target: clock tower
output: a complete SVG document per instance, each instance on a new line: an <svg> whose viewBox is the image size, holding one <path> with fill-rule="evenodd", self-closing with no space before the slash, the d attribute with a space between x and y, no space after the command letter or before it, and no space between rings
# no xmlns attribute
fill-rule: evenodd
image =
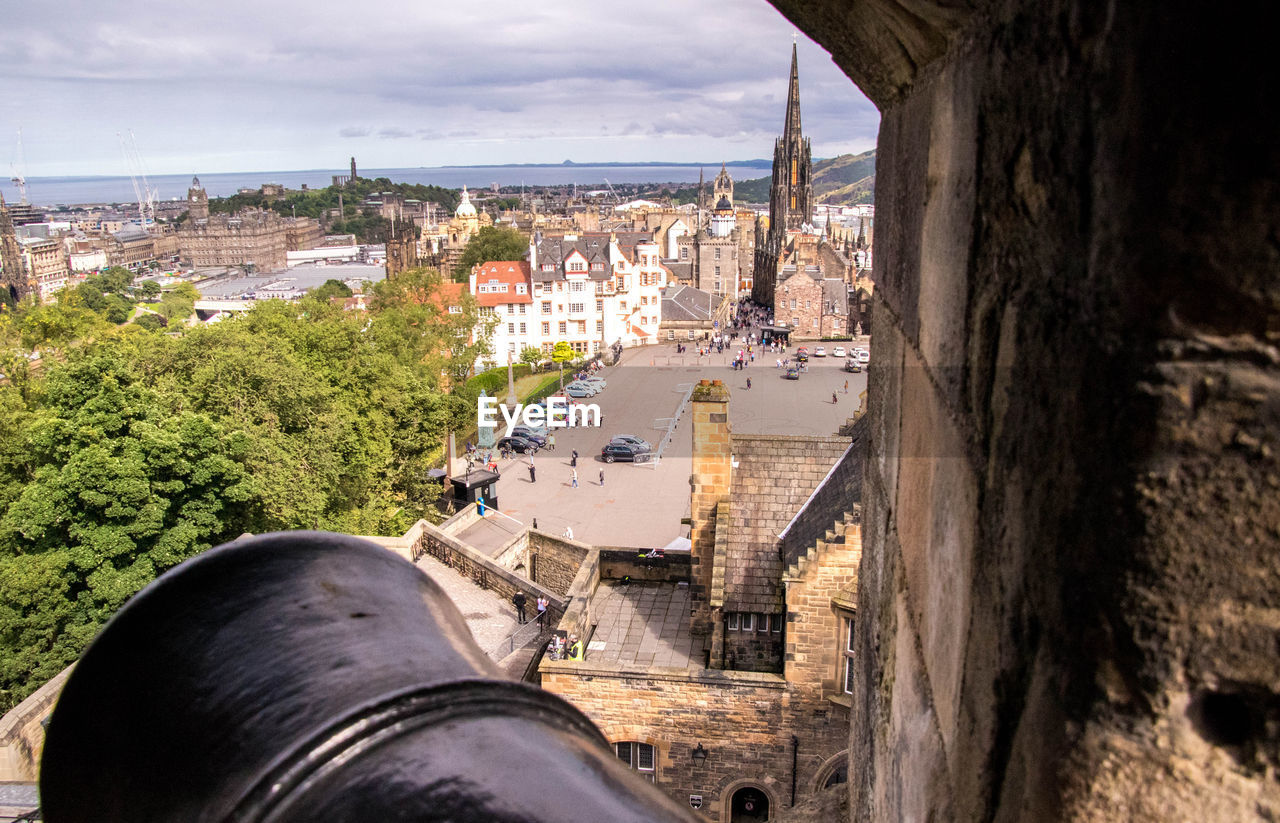
<svg viewBox="0 0 1280 823"><path fill-rule="evenodd" d="M188 212L190 220L207 220L209 216L208 196L197 177L193 176L192 184L187 193Z"/></svg>

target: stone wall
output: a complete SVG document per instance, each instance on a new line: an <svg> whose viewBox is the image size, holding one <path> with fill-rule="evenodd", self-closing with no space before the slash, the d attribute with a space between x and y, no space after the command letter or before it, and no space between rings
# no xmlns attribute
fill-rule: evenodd
<svg viewBox="0 0 1280 823"><path fill-rule="evenodd" d="M627 549L612 547L597 547L600 553L601 575L603 579L619 580L628 575L633 581L662 582L685 582L689 581L691 557L688 552L668 551L657 557L646 557L647 549Z"/></svg>
<svg viewBox="0 0 1280 823"><path fill-rule="evenodd" d="M593 665L590 658L581 663L546 661L542 667L542 687L567 699L593 719L611 743L628 741L648 743L656 747L656 784L683 805L695 794L703 797L701 812L709 821L729 821L726 804L732 792L749 783L767 792L772 810L785 809L791 802L792 735L799 741L795 751L797 803L813 795L813 785L823 764L847 746L847 712L835 705L801 705L781 677L773 674L703 670L692 672L674 669L629 670ZM699 742L708 753L704 762L694 761L692 754Z"/></svg>
<svg viewBox="0 0 1280 823"><path fill-rule="evenodd" d="M858 673L851 739L853 817L857 820L1273 820L1280 816L1280 683L1276 662L1280 521L1275 438L1280 407L1279 148L1269 43L1275 20L1271 7L1234 7L1230 15L1185 2L1100 4L1065 0L922 3L775 0L775 4L825 47L883 111L877 163L877 238L870 389L871 448L863 498L865 548L858 590Z"/></svg>
<svg viewBox="0 0 1280 823"><path fill-rule="evenodd" d="M418 535L412 545L411 558L416 560L424 554L428 554L474 582L479 586L495 593L508 600L518 591L523 591L531 604L540 596L546 596L550 602L549 610L554 621L560 619L566 609L566 599L563 594L542 586L510 571L474 549L425 521L420 521L415 527Z"/></svg>
<svg viewBox="0 0 1280 823"><path fill-rule="evenodd" d="M38 767L44 743L45 732L43 722L51 713L63 686L73 668L74 664L68 666L11 710L0 719L0 784L7 782L35 782L38 777Z"/></svg>
<svg viewBox="0 0 1280 823"><path fill-rule="evenodd" d="M585 559L592 550L586 545L578 542L556 537L531 529L528 533L528 560L527 567L534 582L540 586L562 597L566 596Z"/></svg>

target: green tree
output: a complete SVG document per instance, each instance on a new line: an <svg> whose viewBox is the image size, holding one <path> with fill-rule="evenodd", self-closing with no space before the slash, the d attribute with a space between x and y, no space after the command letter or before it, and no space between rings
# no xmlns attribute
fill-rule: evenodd
<svg viewBox="0 0 1280 823"><path fill-rule="evenodd" d="M160 285L154 279L147 279L142 282L138 290L145 299L151 300L159 296L162 290Z"/></svg>
<svg viewBox="0 0 1280 823"><path fill-rule="evenodd" d="M542 361L544 356L542 352L539 348L532 346L525 346L522 350L519 357L519 361L533 366Z"/></svg>
<svg viewBox="0 0 1280 823"><path fill-rule="evenodd" d="M530 239L516 229L503 227L490 226L481 228L469 241L453 273L456 282L466 282L473 266L493 261L515 261L527 259Z"/></svg>
<svg viewBox="0 0 1280 823"><path fill-rule="evenodd" d="M560 366L560 388L563 389L563 377L564 363L574 361L576 354L569 343L565 341L560 341L555 344L550 358Z"/></svg>
<svg viewBox="0 0 1280 823"><path fill-rule="evenodd" d="M336 279L329 279L323 284L310 292L310 295L319 300L326 301L336 297L350 297L354 294L350 288L342 282Z"/></svg>
<svg viewBox="0 0 1280 823"><path fill-rule="evenodd" d="M167 291L161 299L155 311L169 322L184 319L192 314L194 310L194 302L199 298L199 294L195 287L188 283L179 283L178 285Z"/></svg>

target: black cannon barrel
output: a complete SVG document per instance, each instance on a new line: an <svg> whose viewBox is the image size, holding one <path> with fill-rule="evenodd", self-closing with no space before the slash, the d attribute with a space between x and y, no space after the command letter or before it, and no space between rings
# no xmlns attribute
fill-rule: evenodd
<svg viewBox="0 0 1280 823"><path fill-rule="evenodd" d="M207 552L156 580L116 615L82 657L64 687L48 729L41 770L41 797L46 821L455 821L688 821L697 819L620 763L593 724L568 702L528 684L505 680L474 642L460 614L440 587L412 565L366 540L321 532L290 532L243 539Z"/></svg>

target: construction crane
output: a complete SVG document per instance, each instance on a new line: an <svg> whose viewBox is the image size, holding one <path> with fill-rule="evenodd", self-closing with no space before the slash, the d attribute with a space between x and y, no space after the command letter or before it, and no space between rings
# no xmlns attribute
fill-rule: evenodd
<svg viewBox="0 0 1280 823"><path fill-rule="evenodd" d="M20 198L19 202L23 205L28 204L25 174L25 160L23 147L21 126L17 128L17 143L15 153L15 158L11 163L11 182L17 186Z"/></svg>
<svg viewBox="0 0 1280 823"><path fill-rule="evenodd" d="M140 228L146 229L149 223L155 224L155 204L158 197L158 191L150 186L137 146L135 134L130 129L127 142L121 133L117 133L138 204Z"/></svg>

